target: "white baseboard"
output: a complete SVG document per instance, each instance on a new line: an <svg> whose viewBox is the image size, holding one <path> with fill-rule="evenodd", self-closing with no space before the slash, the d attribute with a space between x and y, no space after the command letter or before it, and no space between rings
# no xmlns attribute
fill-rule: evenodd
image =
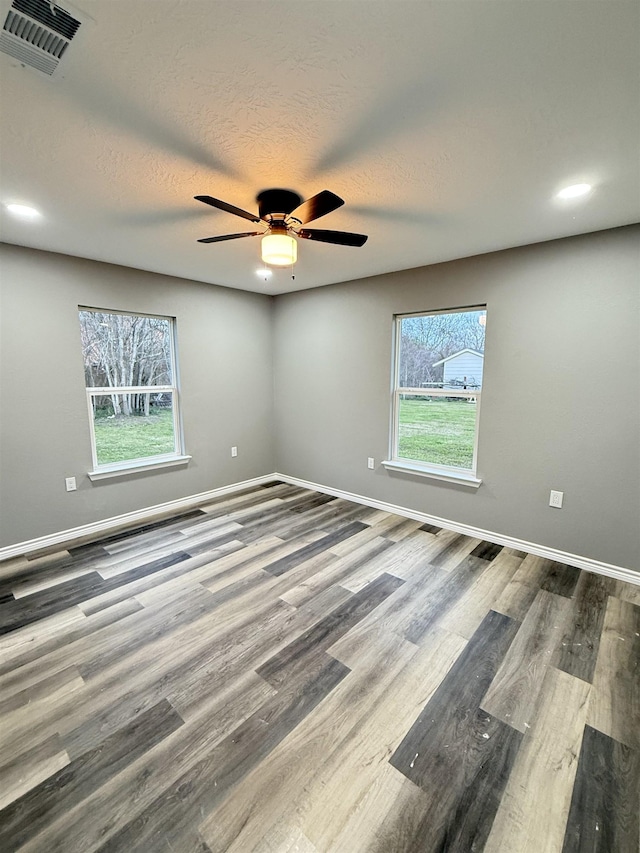
<svg viewBox="0 0 640 853"><path fill-rule="evenodd" d="M276 472L214 489L209 491L149 507L13 545L0 548L0 561L64 543L69 544L75 540L106 533L115 528L150 521L155 517L199 505L218 497L277 480L344 499L480 539L535 555L629 583L640 585L640 572L551 548L396 505Z"/></svg>
<svg viewBox="0 0 640 853"><path fill-rule="evenodd" d="M545 546L442 518L349 492L304 480L277 472L273 477L288 483L341 498L466 535L535 555L629 583L640 585L640 572L606 563Z"/></svg>
<svg viewBox="0 0 640 853"><path fill-rule="evenodd" d="M276 479L276 475L269 474L263 476L246 480L187 497L170 501L81 526L12 545L0 548L0 561L64 543L68 544L77 539L89 537L138 522L144 523L151 520L155 517L195 506L224 495L268 483Z"/></svg>

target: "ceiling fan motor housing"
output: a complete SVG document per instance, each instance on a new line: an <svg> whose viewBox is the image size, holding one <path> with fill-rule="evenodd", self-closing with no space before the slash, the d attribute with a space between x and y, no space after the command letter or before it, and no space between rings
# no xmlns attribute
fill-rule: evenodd
<svg viewBox="0 0 640 853"><path fill-rule="evenodd" d="M258 194L257 199L259 210L259 215L262 220L273 214L282 214L287 215L296 209L302 203L302 198L296 193L292 191L284 189L267 189Z"/></svg>

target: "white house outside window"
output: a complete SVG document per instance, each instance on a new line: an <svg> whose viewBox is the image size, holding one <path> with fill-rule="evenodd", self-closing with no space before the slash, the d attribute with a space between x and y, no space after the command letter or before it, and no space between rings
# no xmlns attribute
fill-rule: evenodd
<svg viewBox="0 0 640 853"><path fill-rule="evenodd" d="M395 344L392 413L391 459L384 464L388 467L478 485L477 462L478 429L484 369L484 351L486 320L485 305L457 310L397 316L395 320Z"/></svg>
<svg viewBox="0 0 640 853"><path fill-rule="evenodd" d="M79 308L79 315L92 444L94 475L123 472L133 468L150 467L187 461L188 457L183 457L175 351L175 323L173 318Z"/></svg>

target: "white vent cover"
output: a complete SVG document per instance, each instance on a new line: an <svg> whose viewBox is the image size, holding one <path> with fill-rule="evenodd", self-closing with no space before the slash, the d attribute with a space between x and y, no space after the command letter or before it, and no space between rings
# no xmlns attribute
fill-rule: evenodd
<svg viewBox="0 0 640 853"><path fill-rule="evenodd" d="M4 20L3 27L0 33L0 51L45 74L52 75L57 68L69 44L76 34L82 22L56 4L47 0L13 0Z"/></svg>

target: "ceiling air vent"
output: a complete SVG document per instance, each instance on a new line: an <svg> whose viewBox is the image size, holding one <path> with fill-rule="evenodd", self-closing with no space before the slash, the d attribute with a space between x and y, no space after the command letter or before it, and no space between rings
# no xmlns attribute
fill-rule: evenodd
<svg viewBox="0 0 640 853"><path fill-rule="evenodd" d="M69 44L76 34L81 23L61 7L47 0L13 0L6 16L0 36L0 51L11 56L20 62L48 75L52 75L58 66Z"/></svg>

